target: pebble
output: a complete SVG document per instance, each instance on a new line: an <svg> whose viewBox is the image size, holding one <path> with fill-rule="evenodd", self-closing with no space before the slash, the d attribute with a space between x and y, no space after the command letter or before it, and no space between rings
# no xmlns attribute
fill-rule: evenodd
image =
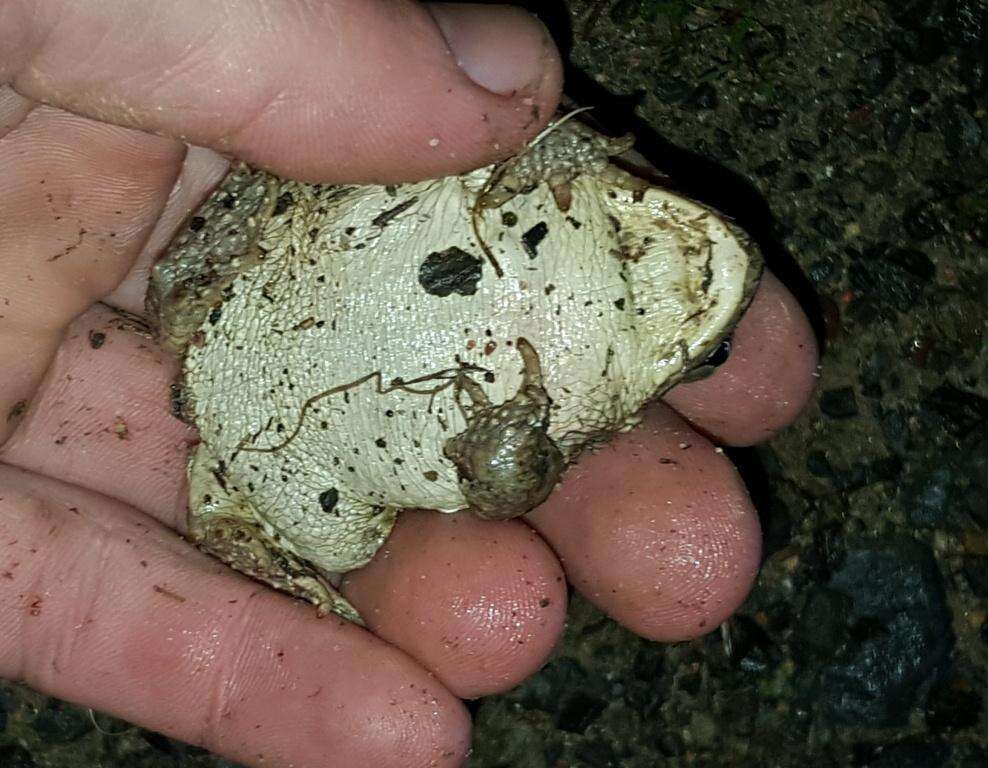
<svg viewBox="0 0 988 768"><path fill-rule="evenodd" d="M901 491L901 503L911 524L918 527L941 527L946 521L955 490L956 481L953 470L949 465L939 464L932 464L927 471L921 473L906 484Z"/></svg>
<svg viewBox="0 0 988 768"><path fill-rule="evenodd" d="M926 545L908 537L858 541L850 547L843 562L830 580L829 587L848 596L853 601L849 613L852 642L847 653L833 660L825 669L823 677L823 706L829 718L836 723L876 726L904 725L911 708L917 704L926 684L938 678L947 664L954 640L942 577L931 551Z"/></svg>

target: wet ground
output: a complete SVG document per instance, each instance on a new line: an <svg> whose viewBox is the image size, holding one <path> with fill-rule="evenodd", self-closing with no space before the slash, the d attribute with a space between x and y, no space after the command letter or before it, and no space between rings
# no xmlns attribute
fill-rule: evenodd
<svg viewBox="0 0 988 768"><path fill-rule="evenodd" d="M729 213L759 241L773 270L795 291L814 320L826 353L817 397L797 425L764 447L733 453L762 511L767 546L761 578L742 611L720 631L691 643L663 646L636 639L575 596L564 642L542 672L515 691L476 703L476 745L470 768L580 768L680 766L988 767L985 691L988 644L988 353L984 348L988 286L988 5L982 0L833 0L694 0L573 0L535 3L569 51L569 92L616 132L635 131L641 149L686 192ZM0 687L0 767L229 766L201 751L12 686Z"/></svg>

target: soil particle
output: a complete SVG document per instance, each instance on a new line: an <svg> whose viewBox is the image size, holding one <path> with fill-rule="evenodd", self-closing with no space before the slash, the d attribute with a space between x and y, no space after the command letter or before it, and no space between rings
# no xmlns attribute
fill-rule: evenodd
<svg viewBox="0 0 988 768"><path fill-rule="evenodd" d="M176 602L182 603L186 602L186 598L183 596L166 587L156 584L152 586L153 591L164 596L165 597Z"/></svg>
<svg viewBox="0 0 988 768"><path fill-rule="evenodd" d="M413 206L418 201L418 197L413 196L390 208L379 213L372 221L372 225L379 227L383 229L385 227L399 215Z"/></svg>
<svg viewBox="0 0 988 768"><path fill-rule="evenodd" d="M27 402L22 400L14 404L7 413L6 420L9 423L17 420L26 412L27 406Z"/></svg>
<svg viewBox="0 0 988 768"><path fill-rule="evenodd" d="M539 245L548 233L548 225L544 222L539 222L522 234L522 244L531 259L537 258Z"/></svg>
<svg viewBox="0 0 988 768"><path fill-rule="evenodd" d="M112 429L113 435L114 433L119 440L129 440L131 435L130 434L129 428L125 420L121 417L117 417L113 424Z"/></svg>

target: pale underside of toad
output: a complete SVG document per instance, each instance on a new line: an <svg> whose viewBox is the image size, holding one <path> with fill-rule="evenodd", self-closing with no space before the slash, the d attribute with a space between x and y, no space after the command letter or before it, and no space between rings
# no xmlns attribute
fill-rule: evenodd
<svg viewBox="0 0 988 768"><path fill-rule="evenodd" d="M742 233L709 209L627 174L608 160L630 146L572 121L554 125L515 159L459 176L396 186L317 186L287 181L242 166L235 169L186 225L154 272L147 304L163 345L184 355L183 374L175 390L175 412L199 428L201 439L190 461L190 535L199 545L255 578L358 621L359 617L326 578L364 565L383 544L401 508L472 509L489 518L520 515L542 502L580 448L633 425L640 408L701 363L732 328L749 300L761 266L757 252Z"/></svg>

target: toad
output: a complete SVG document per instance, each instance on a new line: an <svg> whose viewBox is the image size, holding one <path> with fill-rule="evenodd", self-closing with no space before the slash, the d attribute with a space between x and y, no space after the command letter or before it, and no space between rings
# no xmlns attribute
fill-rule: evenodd
<svg viewBox="0 0 988 768"><path fill-rule="evenodd" d="M201 438L189 462L189 535L200 547L256 579L357 622L361 617L333 586L332 575L361 567L379 550L402 508L428 508L443 512L471 509L485 518L518 517L542 502L580 451L634 425L643 405L698 369L731 331L753 294L762 261L747 236L715 212L622 170L612 159L630 148L629 139L605 137L577 120L560 119L510 160L457 176L393 186L305 185L239 164L185 224L153 273L146 304L161 344L184 359L172 402L175 414L198 428Z"/></svg>

